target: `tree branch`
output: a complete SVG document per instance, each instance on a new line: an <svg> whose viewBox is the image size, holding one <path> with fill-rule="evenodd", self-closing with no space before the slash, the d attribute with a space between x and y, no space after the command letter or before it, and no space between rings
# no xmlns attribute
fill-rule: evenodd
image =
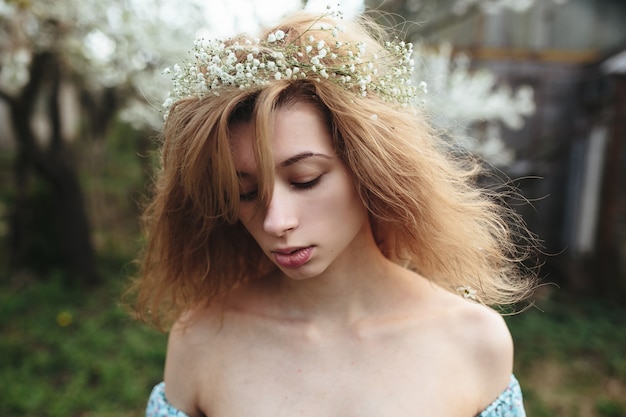
<svg viewBox="0 0 626 417"><path fill-rule="evenodd" d="M427 38L439 32L466 21L480 13L479 7L475 5L470 7L466 13L460 15L454 14L447 14L437 20L429 21L423 26L412 25L412 30L407 33L407 39L411 39L418 37Z"/></svg>
<svg viewBox="0 0 626 417"><path fill-rule="evenodd" d="M479 14L480 10L479 6L475 4L468 8L466 12L462 14L454 14L448 10L452 7L452 2L447 1L448 4L443 4L435 0L421 2L413 9L407 9L407 1L399 0L387 0L379 1L377 5L374 0L370 0L365 2L374 9L397 16L401 16L406 22L411 22L405 34L405 39L410 40L429 37L434 35L438 32L463 22ZM436 10L442 10L446 12L435 18ZM381 22L384 24L389 22Z"/></svg>
<svg viewBox="0 0 626 417"><path fill-rule="evenodd" d="M63 142L61 126L60 79L61 77L58 58L53 55L47 72L50 79L51 88L48 99L49 113L48 113L50 124L52 128L51 147L55 150L60 150L63 145L62 140Z"/></svg>
<svg viewBox="0 0 626 417"><path fill-rule="evenodd" d="M15 100L14 98L5 92L1 90L0 91L0 100L7 102L7 103L10 107Z"/></svg>

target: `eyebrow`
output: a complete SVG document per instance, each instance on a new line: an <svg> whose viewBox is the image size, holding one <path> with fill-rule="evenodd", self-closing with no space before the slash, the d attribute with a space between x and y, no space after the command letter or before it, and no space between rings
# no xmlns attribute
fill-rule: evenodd
<svg viewBox="0 0 626 417"><path fill-rule="evenodd" d="M307 152L303 152L289 158L285 160L280 163L280 167L287 167L297 163L304 159L312 157L321 157L325 159L332 159L332 157L328 155L319 153Z"/></svg>

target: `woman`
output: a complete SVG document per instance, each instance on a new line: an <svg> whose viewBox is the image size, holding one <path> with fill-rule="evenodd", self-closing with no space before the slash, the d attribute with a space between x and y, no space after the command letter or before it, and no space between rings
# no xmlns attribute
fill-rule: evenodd
<svg viewBox="0 0 626 417"><path fill-rule="evenodd" d="M522 255L512 240L510 221L516 217L473 184L479 172L474 163L454 157L425 121L419 106L422 92L411 84L411 46L398 41L377 42L373 24L344 22L329 14L317 17L297 12L257 40L243 36L226 42L197 42L193 61L174 68L174 89L166 105L168 114L163 134L162 167L146 217L149 243L142 259L142 274L134 287L139 316L170 330L164 380L152 392L146 416L278 417L283 416L524 416L521 393L512 371L513 346L510 335L500 315L485 305L511 304L526 297L534 284L518 271Z"/></svg>

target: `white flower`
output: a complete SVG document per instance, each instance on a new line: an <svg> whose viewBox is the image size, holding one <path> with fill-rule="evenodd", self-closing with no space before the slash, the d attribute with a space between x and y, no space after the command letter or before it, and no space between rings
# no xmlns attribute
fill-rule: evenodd
<svg viewBox="0 0 626 417"><path fill-rule="evenodd" d="M274 35L276 40L280 40L284 39L285 35L285 32L281 30L277 30Z"/></svg>
<svg viewBox="0 0 626 417"><path fill-rule="evenodd" d="M469 286L462 286L455 289L462 294L465 299L469 299L476 300L477 296L476 295L477 291L473 289Z"/></svg>
<svg viewBox="0 0 626 417"><path fill-rule="evenodd" d="M270 33L267 38L268 42L272 43L276 41L277 39L275 34L274 33Z"/></svg>
<svg viewBox="0 0 626 417"><path fill-rule="evenodd" d="M168 97L164 102L162 106L163 108L168 109L173 104L175 100L171 97Z"/></svg>

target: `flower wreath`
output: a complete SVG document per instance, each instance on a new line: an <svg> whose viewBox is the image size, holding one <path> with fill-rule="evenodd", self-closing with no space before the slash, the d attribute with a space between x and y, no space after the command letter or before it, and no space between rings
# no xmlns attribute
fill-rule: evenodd
<svg viewBox="0 0 626 417"><path fill-rule="evenodd" d="M210 94L219 95L222 88L229 87L244 89L263 86L275 80L286 80L311 79L317 81L327 80L365 97L371 92L383 101L405 105L411 104L420 92L426 92L426 85L423 81L418 87L413 84L412 77L414 66L412 44L396 39L384 42L382 50L367 54L367 45L362 42L346 42L338 39L343 29L342 25L331 26L321 21L328 17L341 17L339 12L328 12L321 16L303 33L292 35L279 29L269 34L266 39L240 38L228 41L197 39L191 52L194 59L165 69L165 74L172 74L173 88L163 105L166 115L173 103L185 97L202 97ZM317 39L312 31L325 32L331 35L325 39Z"/></svg>

